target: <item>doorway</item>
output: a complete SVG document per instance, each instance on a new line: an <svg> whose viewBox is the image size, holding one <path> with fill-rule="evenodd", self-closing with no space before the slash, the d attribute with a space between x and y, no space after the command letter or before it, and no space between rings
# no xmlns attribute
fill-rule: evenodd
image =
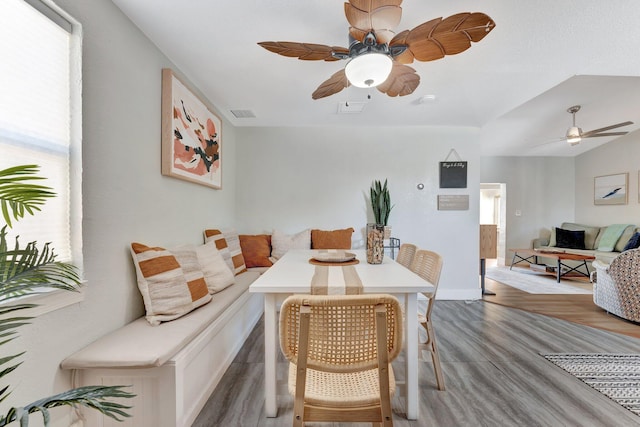
<svg viewBox="0 0 640 427"><path fill-rule="evenodd" d="M480 224L493 224L497 225L498 236L497 237L497 260L487 260L487 266L496 265L505 266L506 242L506 183L480 183Z"/></svg>

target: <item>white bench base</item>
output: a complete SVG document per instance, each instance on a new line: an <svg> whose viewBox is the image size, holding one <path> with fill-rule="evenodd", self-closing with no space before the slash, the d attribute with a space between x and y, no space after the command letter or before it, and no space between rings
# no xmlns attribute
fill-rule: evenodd
<svg viewBox="0 0 640 427"><path fill-rule="evenodd" d="M133 406L129 411L132 417L118 422L94 410L84 408L85 427L190 427L260 318L264 309L263 295L245 291L240 297L200 334L168 361L161 366L148 368L95 368L74 370L74 386L97 384L110 385L133 385L126 389L137 396L132 399L122 399L122 403Z"/></svg>

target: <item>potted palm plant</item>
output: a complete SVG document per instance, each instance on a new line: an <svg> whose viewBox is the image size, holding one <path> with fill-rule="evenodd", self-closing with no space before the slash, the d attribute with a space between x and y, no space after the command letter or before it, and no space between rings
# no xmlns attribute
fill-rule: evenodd
<svg viewBox="0 0 640 427"><path fill-rule="evenodd" d="M34 304L23 303L17 298L41 292L43 288L77 291L81 281L77 268L70 263L58 262L53 249L46 243L40 249L35 241L21 247L17 237L11 249L7 242L7 229L12 227L12 221L17 221L27 214L34 215L47 199L56 196L51 188L35 183L43 178L37 175L39 168L34 165L24 165L0 170L0 208L5 224L0 230L0 345L5 344L16 338L18 328L27 324L30 317L15 315L20 311L35 307ZM118 421L130 416L126 411L131 407L109 400L115 398L130 398L135 396L124 390L124 386L87 386L77 388L52 396L44 398L18 408L12 406L4 415L0 415L0 427L18 421L21 427L28 426L30 414L36 412L42 413L45 426L49 426L49 408L61 406L83 406L95 409ZM0 357L0 380L4 378L18 368L21 363L17 360L24 352ZM0 387L0 402L4 401L11 392L10 385Z"/></svg>

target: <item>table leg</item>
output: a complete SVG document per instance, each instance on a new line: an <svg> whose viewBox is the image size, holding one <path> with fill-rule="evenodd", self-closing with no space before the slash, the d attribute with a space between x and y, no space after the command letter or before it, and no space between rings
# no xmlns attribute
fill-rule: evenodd
<svg viewBox="0 0 640 427"><path fill-rule="evenodd" d="M561 274L562 276L561 270L562 264L561 259L558 259L557 262L557 283L560 283L561 281Z"/></svg>
<svg viewBox="0 0 640 427"><path fill-rule="evenodd" d="M277 315L276 294L268 293L265 296L264 324L265 346L265 412L267 417L276 417L277 415L277 357Z"/></svg>
<svg viewBox="0 0 640 427"><path fill-rule="evenodd" d="M406 412L408 420L418 420L418 414L418 342L417 293L408 293L405 298L406 309L405 314L405 326L406 348L405 346L406 362L405 370L406 376L406 401L407 403Z"/></svg>

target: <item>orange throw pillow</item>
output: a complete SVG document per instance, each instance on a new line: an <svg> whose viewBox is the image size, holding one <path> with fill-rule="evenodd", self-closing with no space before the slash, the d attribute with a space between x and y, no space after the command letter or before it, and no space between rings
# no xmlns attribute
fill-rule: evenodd
<svg viewBox="0 0 640 427"><path fill-rule="evenodd" d="M274 264L268 259L271 255L271 236L266 234L261 235L239 235L240 244L243 257L247 268L256 267L269 267Z"/></svg>
<svg viewBox="0 0 640 427"><path fill-rule="evenodd" d="M352 228L348 228L346 229L334 230L330 231L324 230L319 230L315 229L311 230L311 243L312 249L351 249L351 242L354 229Z"/></svg>

